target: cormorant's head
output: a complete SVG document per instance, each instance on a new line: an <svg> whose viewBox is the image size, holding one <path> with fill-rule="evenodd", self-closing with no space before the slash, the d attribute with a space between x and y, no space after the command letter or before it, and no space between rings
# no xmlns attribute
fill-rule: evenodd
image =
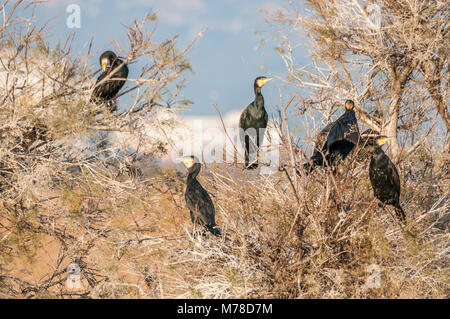
<svg viewBox="0 0 450 319"><path fill-rule="evenodd" d="M380 147L386 143L387 143L388 137L386 136L378 136L376 139L375 143Z"/></svg>
<svg viewBox="0 0 450 319"><path fill-rule="evenodd" d="M261 88L268 82L272 80L272 78L269 78L264 76L260 76L255 79L255 83L254 83L257 87Z"/></svg>
<svg viewBox="0 0 450 319"><path fill-rule="evenodd" d="M198 164L198 160L194 157L196 156L190 155L192 156L186 156L181 158L180 160L188 169L192 167L197 161Z"/></svg>
<svg viewBox="0 0 450 319"><path fill-rule="evenodd" d="M179 159L186 167L188 170L189 175L195 178L199 172L201 168L201 164L197 157L193 156L195 155L189 155L191 156L186 156Z"/></svg>
<svg viewBox="0 0 450 319"><path fill-rule="evenodd" d="M370 151L373 152L376 148L381 147L385 144L386 144L389 138L388 137L383 135L379 135L375 133L371 133L374 131L368 132L369 130L364 132L361 135L362 145Z"/></svg>
<svg viewBox="0 0 450 319"><path fill-rule="evenodd" d="M100 62L101 68L103 72L108 68L110 67L113 62L117 59L117 57L115 53L111 51L104 51L100 57Z"/></svg>
<svg viewBox="0 0 450 319"><path fill-rule="evenodd" d="M345 104L345 108L348 110L353 110L354 108L354 102L351 100L346 100Z"/></svg>

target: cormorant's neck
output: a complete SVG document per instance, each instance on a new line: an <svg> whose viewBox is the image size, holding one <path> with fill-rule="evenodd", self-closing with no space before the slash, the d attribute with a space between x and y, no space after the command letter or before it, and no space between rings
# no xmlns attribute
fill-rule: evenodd
<svg viewBox="0 0 450 319"><path fill-rule="evenodd" d="M356 117L356 113L355 113L354 109L346 109L345 113L352 115Z"/></svg>
<svg viewBox="0 0 450 319"><path fill-rule="evenodd" d="M372 156L376 158L380 158L380 156L384 155L384 151L382 150L380 146L375 146L373 151L372 152Z"/></svg>
<svg viewBox="0 0 450 319"><path fill-rule="evenodd" d="M255 85L254 88L255 96L257 97L261 96L262 97L261 91L261 87L260 87L257 85Z"/></svg>
<svg viewBox="0 0 450 319"><path fill-rule="evenodd" d="M253 105L257 107L259 109L263 109L264 107L264 99L261 93L261 87L255 85L254 92L255 90L255 99Z"/></svg>
<svg viewBox="0 0 450 319"><path fill-rule="evenodd" d="M196 163L189 169L188 173L187 182L195 180L200 171L201 167L201 165L200 163Z"/></svg>

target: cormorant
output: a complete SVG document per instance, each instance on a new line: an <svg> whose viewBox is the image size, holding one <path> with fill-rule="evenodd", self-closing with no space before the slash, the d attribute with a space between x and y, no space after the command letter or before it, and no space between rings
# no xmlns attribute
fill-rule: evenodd
<svg viewBox="0 0 450 319"><path fill-rule="evenodd" d="M406 216L400 204L399 198L400 196L400 178L397 170L394 164L381 148L382 145L386 143L388 137L382 136L368 138L365 147L371 154L369 170L370 181L374 192L374 196L384 205L392 205L398 218L403 222L406 220Z"/></svg>
<svg viewBox="0 0 450 319"><path fill-rule="evenodd" d="M351 100L346 100L345 105L346 111L334 122L328 124L319 134L316 141L313 154L308 163L303 165L306 174L311 173L315 166L319 166L334 165L338 160L342 160L346 158L358 143L359 137L359 131L356 116L354 110L354 102Z"/></svg>
<svg viewBox="0 0 450 319"><path fill-rule="evenodd" d="M215 236L221 236L221 232L217 227L215 221L215 209L212 201L208 193L197 180L197 176L201 170L201 165L197 158L193 156L187 156L181 159L181 160L188 170L188 174L185 195L185 200L190 212L191 219L194 224L197 223L203 226Z"/></svg>
<svg viewBox="0 0 450 319"><path fill-rule="evenodd" d="M124 80L115 80L119 78L126 79L128 76L128 68L126 64L125 64L118 70L112 75L110 79L98 85L97 84L110 74L114 70L120 66L124 62L118 58L114 52L110 51L104 51L100 57L100 62L101 68L103 72L98 78L91 97L90 102L93 102L97 104L108 103L111 111L115 111L116 105L112 105L111 100L115 97L126 81Z"/></svg>
<svg viewBox="0 0 450 319"><path fill-rule="evenodd" d="M240 135L240 140L244 147L245 157L245 168L253 169L258 167L258 158L252 161L249 167L249 158L250 154L256 154L258 157L259 148L262 143L264 137L264 133L268 122L268 114L264 107L264 99L261 93L261 88L273 78L261 76L255 79L254 86L255 98L253 102L248 105L242 113L239 121Z"/></svg>

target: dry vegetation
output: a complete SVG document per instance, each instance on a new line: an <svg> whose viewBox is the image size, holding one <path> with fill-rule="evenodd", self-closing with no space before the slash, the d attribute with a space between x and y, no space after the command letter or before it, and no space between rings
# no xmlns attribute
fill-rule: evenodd
<svg viewBox="0 0 450 319"><path fill-rule="evenodd" d="M209 234L202 235L194 231L184 201L184 175L173 169L155 169L150 173L142 173L137 169L153 165L149 159L165 152L165 142L138 135L161 105L178 106L187 102L177 99L183 83L182 73L190 68L185 57L186 49L176 49L176 37L160 44L152 40L155 18L150 14L146 21L134 23L127 31L130 36L130 48L121 52L130 62L139 58L151 61L139 79L130 80L136 98L133 105L121 106L127 111L115 114L96 114L88 101L93 75L87 66L87 59L70 60L69 49L50 49L45 43L42 30L37 28L26 29L20 20L12 18L0 29L2 42L1 73L2 100L0 110L0 298L449 298L449 240L450 185L447 148L432 147L434 140L444 140L437 130L420 137L426 141L404 156L401 163L402 187L401 202L409 218L406 226L399 225L389 208L379 208L368 179L367 164L348 159L335 175L324 169L318 169L310 176L297 176L289 169L268 176L242 171L242 165L204 165L199 180L212 195L216 208L217 222L225 236L219 239ZM129 154L111 143L104 131L117 131L138 136L146 151ZM81 287L71 289L67 284L67 267L75 263L81 268ZM284 125L280 130L284 143L282 150L291 161L295 161L291 140ZM366 283L372 274L370 265L376 265L380 272L380 286L371 288ZM303 99L297 108L311 107L315 104ZM53 69L39 65L43 61L53 61ZM17 10L28 10L18 5Z"/></svg>
<svg viewBox="0 0 450 319"><path fill-rule="evenodd" d="M403 183L403 204L408 214L408 225L402 230L389 208L383 210L376 205L368 180L365 165L357 166L354 174L336 179L323 170L304 181L303 191L299 192L301 203L297 203L284 174L248 178L240 169L211 167L202 173L201 181L214 195L218 223L227 237L218 239L210 235L202 236L194 233L183 199L184 182L173 170L161 171L150 180L133 183L132 189L116 191L101 188L87 179L76 188L51 189L54 198L45 202L39 200L30 208L2 205L2 297L9 297L174 298L375 298L448 298L448 221L450 207L448 179L439 166L433 164L425 170L413 172L425 174L418 179ZM66 287L66 267L75 261L82 269L82 289L71 290ZM381 272L380 288L367 288L368 268L372 264L378 265Z"/></svg>

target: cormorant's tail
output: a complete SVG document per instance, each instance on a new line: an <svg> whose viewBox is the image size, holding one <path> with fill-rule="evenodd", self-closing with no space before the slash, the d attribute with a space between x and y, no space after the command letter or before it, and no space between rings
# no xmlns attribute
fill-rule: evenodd
<svg viewBox="0 0 450 319"><path fill-rule="evenodd" d="M394 206L394 209L397 216L402 222L405 222L406 220L406 215L401 206L400 205L399 203L398 205Z"/></svg>
<svg viewBox="0 0 450 319"><path fill-rule="evenodd" d="M219 229L216 225L212 226L206 226L207 230L211 232L211 233L217 237L221 237L222 235Z"/></svg>

